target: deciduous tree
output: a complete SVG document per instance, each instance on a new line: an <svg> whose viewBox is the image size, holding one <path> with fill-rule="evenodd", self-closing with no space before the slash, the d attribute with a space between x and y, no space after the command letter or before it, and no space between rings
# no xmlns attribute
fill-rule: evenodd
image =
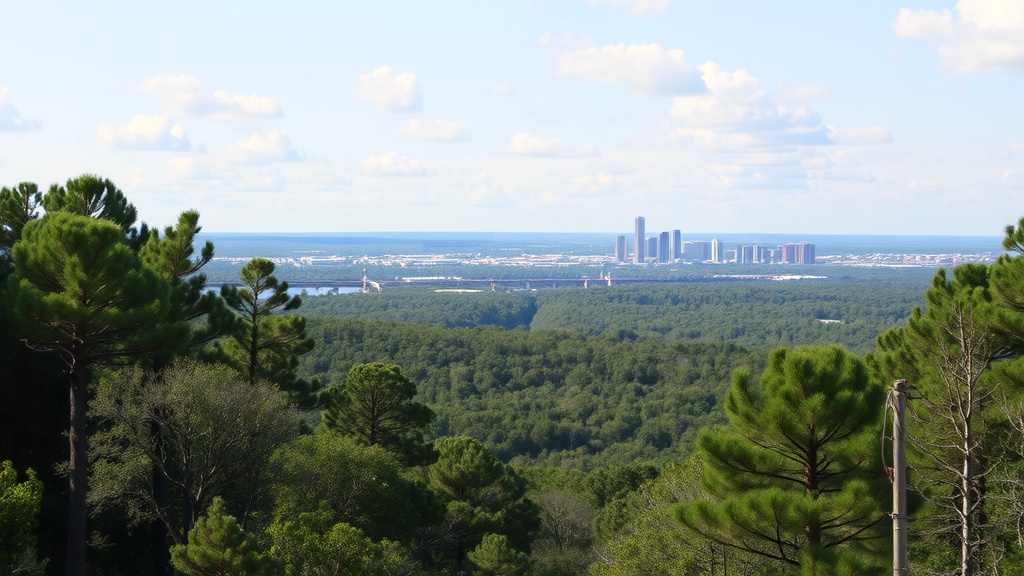
<svg viewBox="0 0 1024 576"><path fill-rule="evenodd" d="M42 496L42 484L32 470L28 470L23 481L18 482L18 474L10 461L0 462L0 574L21 575L41 574L44 564L37 560L35 530L37 526Z"/></svg>
<svg viewBox="0 0 1024 576"><path fill-rule="evenodd" d="M231 497L244 511L260 498L268 496L264 471L271 454L297 433L297 419L276 387L266 382L249 383L229 367L182 359L159 373L149 373L138 367L121 370L100 381L92 413L105 427L95 438L95 489L91 499L95 505L124 507L135 522L158 519L165 524L172 539L180 545L200 514L215 496ZM156 468L176 498L162 500L153 496L152 469ZM162 444L153 444L151 431L154 424L161 432Z"/></svg>

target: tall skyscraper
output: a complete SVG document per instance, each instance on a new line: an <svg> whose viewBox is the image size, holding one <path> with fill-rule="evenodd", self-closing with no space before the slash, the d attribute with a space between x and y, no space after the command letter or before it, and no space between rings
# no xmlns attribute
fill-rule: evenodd
<svg viewBox="0 0 1024 576"><path fill-rule="evenodd" d="M722 257L720 245L718 239L712 239L711 242L711 261L717 263L722 262Z"/></svg>
<svg viewBox="0 0 1024 576"><path fill-rule="evenodd" d="M642 264L645 260L646 252L646 243L645 222L644 217L640 216L635 218L635 240L634 263Z"/></svg>
<svg viewBox="0 0 1024 576"><path fill-rule="evenodd" d="M658 243L659 238L657 236L654 236L646 238L646 251L645 255L648 260L656 260L658 253Z"/></svg>
<svg viewBox="0 0 1024 576"><path fill-rule="evenodd" d="M780 247L781 259L782 263L791 263L814 264L815 260L815 245L807 242L798 242L794 243L787 243Z"/></svg>
<svg viewBox="0 0 1024 576"><path fill-rule="evenodd" d="M657 262L662 263L666 263L672 261L671 233L667 231L662 231L658 237L658 241Z"/></svg>
<svg viewBox="0 0 1024 576"><path fill-rule="evenodd" d="M670 243L671 255L670 259L674 261L682 258L682 247L681 230L672 230Z"/></svg>
<svg viewBox="0 0 1024 576"><path fill-rule="evenodd" d="M616 249L615 254L617 262L626 262L627 258L627 243L625 235L619 235L616 239Z"/></svg>

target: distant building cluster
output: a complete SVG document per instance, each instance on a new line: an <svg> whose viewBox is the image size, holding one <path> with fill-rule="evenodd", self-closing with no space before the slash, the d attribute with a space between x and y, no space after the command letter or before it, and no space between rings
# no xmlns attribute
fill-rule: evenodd
<svg viewBox="0 0 1024 576"><path fill-rule="evenodd" d="M684 262L786 264L815 264L815 245L807 242L794 242L775 246L745 245L727 248L717 239L702 241L684 241L680 230L663 231L655 236L648 236L645 227L645 219L641 216L635 219L635 224L632 253L630 252L627 236L619 235L616 240L616 260L621 263L632 262L636 264Z"/></svg>

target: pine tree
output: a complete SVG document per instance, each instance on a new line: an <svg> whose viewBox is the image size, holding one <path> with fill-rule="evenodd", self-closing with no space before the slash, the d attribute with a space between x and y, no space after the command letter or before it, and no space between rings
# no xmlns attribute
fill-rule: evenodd
<svg viewBox="0 0 1024 576"><path fill-rule="evenodd" d="M704 486L711 499L682 504L675 510L679 522L715 542L765 557L808 575L871 574L886 559L885 500L887 482L877 459L883 389L870 381L864 363L836 346L823 348L779 349L771 354L768 367L757 385L746 372L738 372L724 404L730 421L727 427L703 431L697 442L704 473Z"/></svg>
<svg viewBox="0 0 1024 576"><path fill-rule="evenodd" d="M87 466L86 412L87 408L87 369L120 357L144 354L160 348L177 346L186 334L186 326L175 323L166 323L168 286L146 267L127 243L122 228L110 222L64 212L55 212L26 224L22 238L12 249L15 266L9 285L14 310L28 342L35 348L55 352L65 366L70 394L69 458L69 509L68 556L69 574L85 575Z"/></svg>
<svg viewBox="0 0 1024 576"><path fill-rule="evenodd" d="M235 517L227 513L223 499L217 497L213 502L206 515L199 520L188 534L188 543L174 546L171 550L171 561L176 569L189 576L273 576L282 573L281 563L272 557L261 553L257 550L256 539L240 527Z"/></svg>
<svg viewBox="0 0 1024 576"><path fill-rule="evenodd" d="M218 358L237 368L252 384L261 379L272 382L291 394L294 400L304 403L308 401L311 388L316 384L297 379L298 357L312 350L314 342L306 336L306 321L302 316L278 314L299 308L302 302L300 296L288 296L288 282L280 282L273 274L275 266L269 259L255 257L241 269L243 287L223 286L221 295L229 308L238 316L239 324L227 337L215 344L215 353Z"/></svg>
<svg viewBox="0 0 1024 576"><path fill-rule="evenodd" d="M322 414L324 424L339 433L356 438L360 443L371 446L378 445L394 453L407 466L425 465L431 463L436 457L431 445L424 442L422 430L434 421L434 412L424 405L411 400L417 393L416 384L403 375L399 366L379 363L353 365L342 386L331 387L321 394L321 402L325 407Z"/></svg>

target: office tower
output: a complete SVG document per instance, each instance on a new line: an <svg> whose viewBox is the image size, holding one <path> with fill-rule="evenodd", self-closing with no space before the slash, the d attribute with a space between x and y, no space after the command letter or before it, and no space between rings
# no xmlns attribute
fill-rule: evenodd
<svg viewBox="0 0 1024 576"><path fill-rule="evenodd" d="M615 254L617 262L626 262L627 258L627 243L625 235L619 235L616 239L616 247Z"/></svg>
<svg viewBox="0 0 1024 576"><path fill-rule="evenodd" d="M671 238L671 233L667 231L664 231L659 234L658 241L657 262L662 263L666 263L672 261L672 250L670 238Z"/></svg>
<svg viewBox="0 0 1024 576"><path fill-rule="evenodd" d="M644 217L640 216L635 218L635 242L634 263L642 264L645 260L646 241L645 224Z"/></svg>
<svg viewBox="0 0 1024 576"><path fill-rule="evenodd" d="M682 243L682 259L688 261L703 262L711 260L712 252L712 242L706 241L687 241Z"/></svg>
<svg viewBox="0 0 1024 576"><path fill-rule="evenodd" d="M781 256L781 262L786 263L791 263L814 264L815 258L815 245L805 242L786 243L780 248Z"/></svg>
<svg viewBox="0 0 1024 576"><path fill-rule="evenodd" d="M649 260L656 260L657 256L658 248L658 237L650 237L646 239L646 255Z"/></svg>
<svg viewBox="0 0 1024 576"><path fill-rule="evenodd" d="M760 248L755 245L746 245L740 247L737 251L737 262L749 264L752 263L758 263L760 260Z"/></svg>
<svg viewBox="0 0 1024 576"><path fill-rule="evenodd" d="M717 263L721 262L722 260L721 248L717 239L713 239L711 242L711 261Z"/></svg>
<svg viewBox="0 0 1024 576"><path fill-rule="evenodd" d="M671 233L671 259L674 261L682 258L682 249L681 230L673 230Z"/></svg>

